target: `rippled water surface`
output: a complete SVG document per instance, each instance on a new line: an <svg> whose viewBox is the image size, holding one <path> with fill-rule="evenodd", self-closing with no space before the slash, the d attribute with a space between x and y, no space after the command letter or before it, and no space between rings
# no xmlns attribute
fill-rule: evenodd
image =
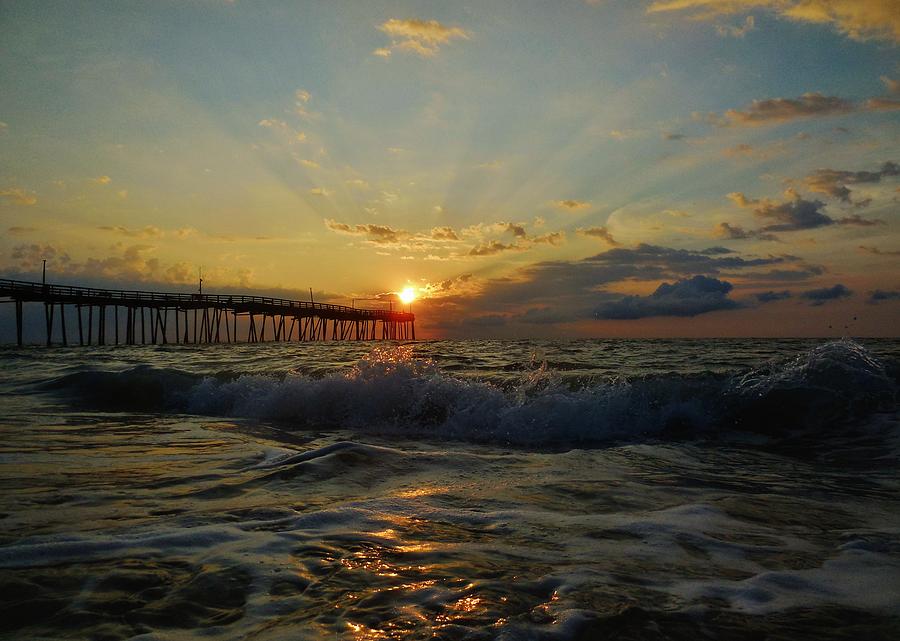
<svg viewBox="0 0 900 641"><path fill-rule="evenodd" d="M0 348L0 638L15 639L893 639L900 638L900 428L897 411L900 341L712 341L434 342L398 346L363 343L22 349Z"/></svg>

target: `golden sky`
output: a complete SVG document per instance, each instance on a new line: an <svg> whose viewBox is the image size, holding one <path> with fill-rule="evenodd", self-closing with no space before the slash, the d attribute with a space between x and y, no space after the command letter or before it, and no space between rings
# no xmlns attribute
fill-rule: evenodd
<svg viewBox="0 0 900 641"><path fill-rule="evenodd" d="M595 0L451 2L153 1L149 2L9 2L0 11L0 276L37 281L45 258L50 281L130 288L192 290L202 266L205 291L259 291L341 302L417 289L418 334L430 337L833 335L897 335L900 327L900 56L900 0Z"/></svg>

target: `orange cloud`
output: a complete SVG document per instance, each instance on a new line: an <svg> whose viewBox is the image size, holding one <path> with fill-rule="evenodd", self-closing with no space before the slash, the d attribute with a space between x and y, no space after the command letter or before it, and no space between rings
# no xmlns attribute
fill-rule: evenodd
<svg viewBox="0 0 900 641"><path fill-rule="evenodd" d="M830 25L840 32L855 40L879 39L900 42L900 11L896 0L655 0L648 9L648 13L685 12L698 20L714 20L725 15L742 14L757 10L769 11L779 17L798 22Z"/></svg>
<svg viewBox="0 0 900 641"><path fill-rule="evenodd" d="M389 57L395 51L414 53L422 57L430 57L435 55L442 45L446 44L455 39L469 39L469 33L458 27L448 27L435 20L402 19L392 18L377 27L391 38L390 46L377 49L373 52L376 56Z"/></svg>

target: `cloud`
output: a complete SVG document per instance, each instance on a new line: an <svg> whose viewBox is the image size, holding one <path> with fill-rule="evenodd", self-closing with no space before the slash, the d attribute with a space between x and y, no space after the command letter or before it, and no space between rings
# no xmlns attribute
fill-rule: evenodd
<svg viewBox="0 0 900 641"><path fill-rule="evenodd" d="M98 230L110 232L123 236L128 237L149 239L150 238L161 238L164 234L163 230L154 226L146 226L142 228L133 229L122 226L98 226Z"/></svg>
<svg viewBox="0 0 900 641"><path fill-rule="evenodd" d="M669 141L676 141L683 140L687 137L685 134L679 133L669 132L663 133L663 139Z"/></svg>
<svg viewBox="0 0 900 641"><path fill-rule="evenodd" d="M37 228L33 227L23 226L12 226L7 229L7 233L10 235L26 235L37 231Z"/></svg>
<svg viewBox="0 0 900 641"><path fill-rule="evenodd" d="M103 175L92 179L95 184L103 185L107 185L111 183L113 179L107 175Z"/></svg>
<svg viewBox="0 0 900 641"><path fill-rule="evenodd" d="M696 275L691 278L670 283L663 283L649 296L626 296L616 301L612 301L601 304L595 311L596 318L622 320L661 316L693 317L697 315L714 311L738 308L742 305L727 297L733 288L732 283L700 275Z"/></svg>
<svg viewBox="0 0 900 641"><path fill-rule="evenodd" d="M755 294L755 298L761 303L764 303L787 299L792 296L791 292L787 290L780 291L769 291Z"/></svg>
<svg viewBox="0 0 900 641"><path fill-rule="evenodd" d="M0 135L2 135L6 133L8 129L8 124L4 122L0 121Z"/></svg>
<svg viewBox="0 0 900 641"><path fill-rule="evenodd" d="M868 301L871 304L876 304L882 302L896 300L900 300L900 291L873 290L870 294Z"/></svg>
<svg viewBox="0 0 900 641"><path fill-rule="evenodd" d="M821 201L804 199L790 188L786 193L789 199L781 203L768 200L751 199L738 191L727 196L742 208L752 207L757 217L770 222L757 231L744 231L741 227L723 226L716 227L725 234L730 232L748 234L760 238L759 233L778 232L786 232L813 229L833 225L844 225L867 226L882 224L882 221L864 219L856 215L835 220L822 211L826 204Z"/></svg>
<svg viewBox="0 0 900 641"><path fill-rule="evenodd" d="M761 228L766 232L772 231L781 232L811 229L834 224L834 220L820 211L824 206L823 202L817 200L809 201L798 196L792 200L781 203L765 202L753 211L761 219L776 221Z"/></svg>
<svg viewBox="0 0 900 641"><path fill-rule="evenodd" d="M900 256L900 250L896 251L887 250L883 250L877 247L871 246L862 246L858 246L861 251L875 255L882 256Z"/></svg>
<svg viewBox="0 0 900 641"><path fill-rule="evenodd" d="M882 178L900 176L900 166L893 162L884 162L879 171L853 171L829 169L819 169L804 178L803 184L811 191L828 195L847 203L851 202L851 192L847 185L880 183Z"/></svg>
<svg viewBox="0 0 900 641"><path fill-rule="evenodd" d="M314 169L318 169L320 166L318 163L312 160L300 158L298 162L304 166L308 168Z"/></svg>
<svg viewBox="0 0 900 641"><path fill-rule="evenodd" d="M416 54L422 57L432 57L439 51L441 46L455 40L461 39L465 40L470 38L470 33L458 27L446 26L435 20L401 19L391 18L377 27L391 38L391 45L377 49L372 54L385 58L389 57L396 51Z"/></svg>
<svg viewBox="0 0 900 641"><path fill-rule="evenodd" d="M821 306L828 302L852 296L852 291L842 284L836 284L834 287L809 290L801 293L799 297L811 301L811 306Z"/></svg>
<svg viewBox="0 0 900 641"><path fill-rule="evenodd" d="M317 188L312 188L308 191L311 195L320 196L330 196L331 192L324 188L320 187L315 187Z"/></svg>
<svg viewBox="0 0 900 641"><path fill-rule="evenodd" d="M781 123L797 119L850 113L856 109L856 105L851 101L835 96L826 96L818 92L804 93L798 98L779 98L755 100L743 110L729 109L720 116L714 113L707 114L701 118L718 126L757 126Z"/></svg>
<svg viewBox="0 0 900 641"><path fill-rule="evenodd" d="M506 244L496 240L491 240L472 247L468 253L469 256L488 256L510 251L520 251L526 248L522 244L516 243Z"/></svg>
<svg viewBox="0 0 900 641"><path fill-rule="evenodd" d="M721 37L728 37L743 38L744 36L755 28L755 18L751 15L746 17L743 26L723 25L716 25L716 32Z"/></svg>
<svg viewBox="0 0 900 641"><path fill-rule="evenodd" d="M371 224L359 224L352 226L344 223L340 223L330 219L324 221L326 226L333 231L347 234L365 236L368 241L379 245L394 244L409 237L410 233L406 230L394 229L388 226Z"/></svg>
<svg viewBox="0 0 900 641"><path fill-rule="evenodd" d="M617 241L616 241L606 227L592 227L588 228L580 228L576 230L576 233L587 237L598 238L603 240L612 246L617 246L621 244Z"/></svg>
<svg viewBox="0 0 900 641"><path fill-rule="evenodd" d="M869 111L891 111L900 109L900 100L888 97L877 97L866 100L863 104L863 108Z"/></svg>
<svg viewBox="0 0 900 641"><path fill-rule="evenodd" d="M457 241L461 239L454 229L448 226L433 227L430 234L432 239L436 240L453 241Z"/></svg>
<svg viewBox="0 0 900 641"><path fill-rule="evenodd" d="M648 13L677 12L687 12L696 20L715 20L725 15L742 14L762 9L779 17L797 22L830 25L843 34L855 40L877 39L900 42L900 15L896 0L655 0L648 9Z"/></svg>
<svg viewBox="0 0 900 641"><path fill-rule="evenodd" d="M744 208L759 204L760 201L757 199L753 199L748 197L744 194L740 192L730 192L726 197L731 200L740 207Z"/></svg>
<svg viewBox="0 0 900 641"><path fill-rule="evenodd" d="M591 203L587 201L582 201L570 199L555 201L554 204L557 208L571 210L579 210L591 208Z"/></svg>
<svg viewBox="0 0 900 641"><path fill-rule="evenodd" d="M896 95L900 95L900 81L892 79L886 76L881 76L880 79L884 85L889 94Z"/></svg>
<svg viewBox="0 0 900 641"><path fill-rule="evenodd" d="M0 190L0 197L11 203L18 205L29 206L35 205L38 201L34 192L27 191L20 188L9 188L4 190Z"/></svg>
<svg viewBox="0 0 900 641"><path fill-rule="evenodd" d="M556 246L565 242L565 232L552 232L549 233L529 238L531 242L538 244L548 244L554 246Z"/></svg>
<svg viewBox="0 0 900 641"><path fill-rule="evenodd" d="M764 232L759 230L746 230L742 227L737 225L733 225L727 222L721 222L715 228L713 232L714 236L718 238L736 240L747 239L751 239L767 241L777 241L780 239L773 234Z"/></svg>
<svg viewBox="0 0 900 641"><path fill-rule="evenodd" d="M846 225L862 226L866 227L879 225L883 225L886 223L882 220L874 219L863 219L858 213L850 216L835 220L835 224Z"/></svg>

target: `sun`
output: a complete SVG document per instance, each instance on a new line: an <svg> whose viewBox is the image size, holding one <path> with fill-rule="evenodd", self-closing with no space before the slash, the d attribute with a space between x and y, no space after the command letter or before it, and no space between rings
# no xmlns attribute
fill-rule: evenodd
<svg viewBox="0 0 900 641"><path fill-rule="evenodd" d="M404 304L408 304L412 302L416 297L415 291L413 287L405 287L399 295L400 299Z"/></svg>

